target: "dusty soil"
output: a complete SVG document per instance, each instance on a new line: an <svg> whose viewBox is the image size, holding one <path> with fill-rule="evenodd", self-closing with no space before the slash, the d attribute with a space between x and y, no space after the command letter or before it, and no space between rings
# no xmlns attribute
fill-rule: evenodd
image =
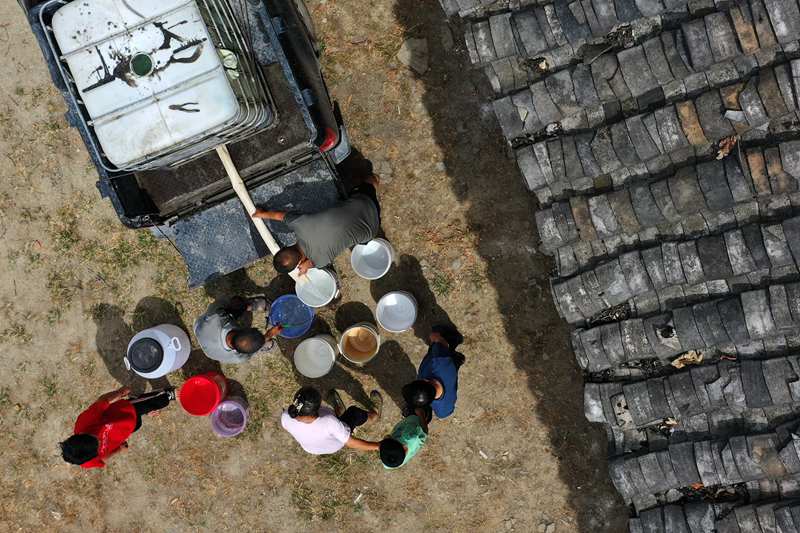
<svg viewBox="0 0 800 533"><path fill-rule="evenodd" d="M552 263L536 251L532 200L507 156L493 117L483 103L480 74L468 71L457 29L454 42L436 0L316 0L309 3L324 45L326 74L358 148L382 176L383 228L401 257L388 277L371 284L352 275L346 255L338 260L345 298L321 315L315 329L339 332L374 309L376 298L395 287L412 291L421 303L420 322L413 332L385 336L380 357L361 370L340 363L318 386L337 386L357 402L376 386L387 396L384 419L360 433L367 438L380 438L399 417L398 392L425 353L424 337L430 325L447 315L466 334L458 409L451 419L433 424L430 441L414 461L400 471L386 472L375 457L345 452L320 459L305 455L279 427L277 418L301 380L290 363L292 344L281 343L281 352L224 371L241 384L252 408L248 432L232 441L215 438L206 419L188 417L176 407L146 422L131 440L131 449L102 470L83 472L60 461L57 443L68 434L77 414L100 394L124 383L143 389L121 366L121 354L134 331L160 322L190 324L214 296L236 292L278 294L290 290L265 262L198 291L186 289L184 266L169 245L145 233L124 230L94 187L96 176L78 135L65 124L62 97L52 88L40 52L16 3L0 4L0 47L7 61L0 85L0 153L4 178L0 186L0 260L6 273L0 279L0 446L3 458L0 531L52 529L60 531L552 531L621 532L627 515L606 478L605 435L583 421L580 377L568 346L567 331L555 314L546 279ZM407 37L428 39L431 70L417 76L394 57ZM209 362L195 352L189 370L168 377L174 386Z"/></svg>

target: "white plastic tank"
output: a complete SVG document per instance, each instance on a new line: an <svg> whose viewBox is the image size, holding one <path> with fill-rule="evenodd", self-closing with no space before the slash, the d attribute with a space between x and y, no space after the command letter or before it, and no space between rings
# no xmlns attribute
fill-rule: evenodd
<svg viewBox="0 0 800 533"><path fill-rule="evenodd" d="M156 379L181 368L188 360L191 350L191 343L187 333L177 326L167 324L163 324L142 331L136 334L129 343L124 361L126 368L147 379Z"/></svg>
<svg viewBox="0 0 800 533"><path fill-rule="evenodd" d="M59 8L52 17L52 34L62 61L67 67L92 128L106 158L119 169L145 167L176 152L186 156L211 148L205 140L218 144L217 136L261 124L271 116L264 98L263 87L257 90L249 57L241 50L225 50L234 69L227 69L216 46L221 44L233 48L233 43L219 43L217 33L238 36L236 22L228 15L224 21L207 23L219 13L204 0L202 9L194 0L74 0Z"/></svg>

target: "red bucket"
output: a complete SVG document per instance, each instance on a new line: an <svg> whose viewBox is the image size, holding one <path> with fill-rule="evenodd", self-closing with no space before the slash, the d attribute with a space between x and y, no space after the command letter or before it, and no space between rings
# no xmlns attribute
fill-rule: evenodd
<svg viewBox="0 0 800 533"><path fill-rule="evenodd" d="M212 371L207 373L191 377L184 383L179 392L179 401L184 410L191 415L198 416L206 416L211 414L227 394L228 386L225 376L221 373Z"/></svg>

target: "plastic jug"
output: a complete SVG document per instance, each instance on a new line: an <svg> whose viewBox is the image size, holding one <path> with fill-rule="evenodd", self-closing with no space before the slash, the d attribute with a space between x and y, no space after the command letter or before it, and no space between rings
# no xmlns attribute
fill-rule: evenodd
<svg viewBox="0 0 800 533"><path fill-rule="evenodd" d="M182 367L188 359L191 351L191 344L187 333L178 327L170 324L164 324L147 329L136 334L129 343L124 361L126 368L147 379L153 379L161 377Z"/></svg>

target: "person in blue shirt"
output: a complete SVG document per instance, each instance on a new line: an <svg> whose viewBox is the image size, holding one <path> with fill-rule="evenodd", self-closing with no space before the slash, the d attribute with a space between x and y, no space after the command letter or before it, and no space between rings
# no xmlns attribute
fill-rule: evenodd
<svg viewBox="0 0 800 533"><path fill-rule="evenodd" d="M418 408L430 408L439 419L447 418L454 412L457 395L459 369L465 361L464 355L456 351L457 346L463 342L463 337L454 327L441 325L434 327L429 339L431 344L418 369L417 379L403 387L403 395L411 410Z"/></svg>

